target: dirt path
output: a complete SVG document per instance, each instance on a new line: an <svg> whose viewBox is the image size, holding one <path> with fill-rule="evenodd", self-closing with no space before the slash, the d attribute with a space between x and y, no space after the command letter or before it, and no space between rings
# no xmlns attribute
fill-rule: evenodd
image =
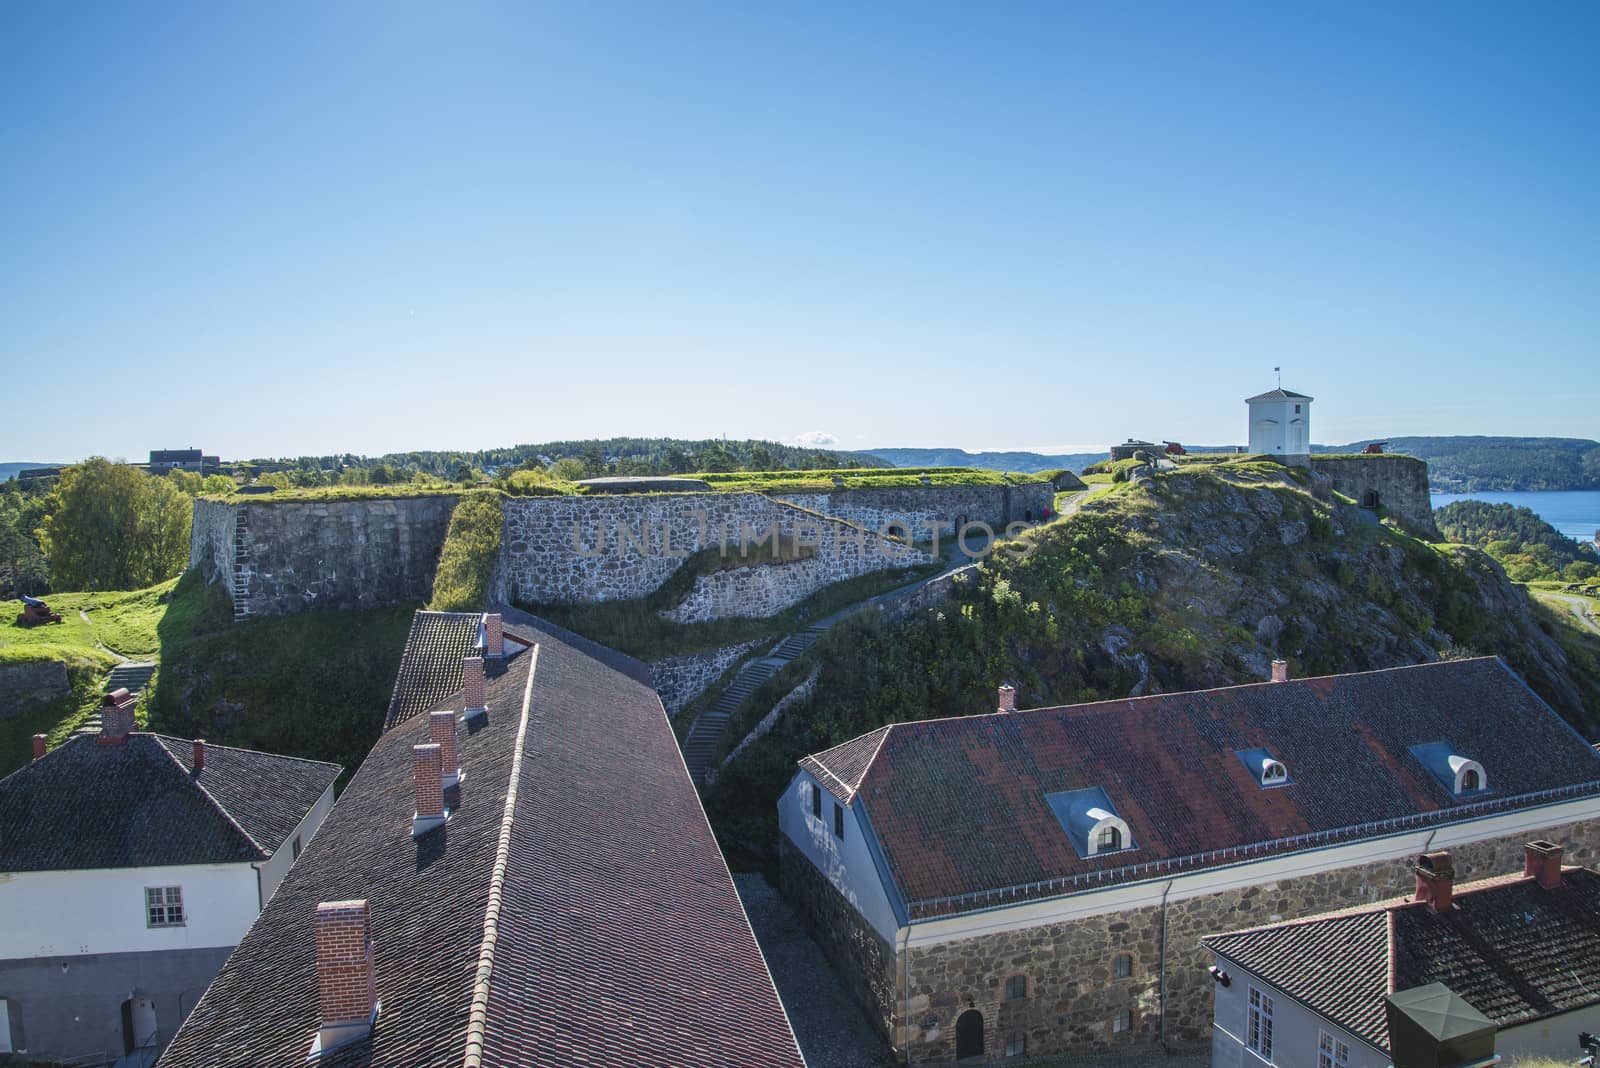
<svg viewBox="0 0 1600 1068"><path fill-rule="evenodd" d="M1565 603L1574 616L1580 621L1580 625L1595 634L1600 635L1600 623L1596 620L1597 610L1595 599L1574 595L1554 593L1539 593L1540 598Z"/></svg>

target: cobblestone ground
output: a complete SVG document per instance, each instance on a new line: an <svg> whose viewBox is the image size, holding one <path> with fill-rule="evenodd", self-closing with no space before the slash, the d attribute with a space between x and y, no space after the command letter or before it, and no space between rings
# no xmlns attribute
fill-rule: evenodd
<svg viewBox="0 0 1600 1068"><path fill-rule="evenodd" d="M862 1010L840 985L818 946L808 937L786 901L758 874L734 874L736 885L809 1068L887 1068L897 1063L890 1051L868 1024Z"/></svg>
<svg viewBox="0 0 1600 1068"><path fill-rule="evenodd" d="M809 1068L891 1068L901 1063L868 1024L860 1008L839 983L818 946L805 933L787 902L760 874L734 874L734 880ZM1204 1045L1166 1052L1154 1049L1076 1056L995 1058L1009 1068L1210 1068L1210 1046Z"/></svg>

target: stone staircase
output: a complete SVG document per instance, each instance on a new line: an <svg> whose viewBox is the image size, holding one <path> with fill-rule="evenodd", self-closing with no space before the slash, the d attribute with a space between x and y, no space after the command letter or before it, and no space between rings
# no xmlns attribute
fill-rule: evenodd
<svg viewBox="0 0 1600 1068"><path fill-rule="evenodd" d="M109 693L120 688L125 688L132 694L137 695L147 686L157 667L156 662L140 662L130 661L118 665L109 672L102 688L102 693ZM98 710L82 720L74 733L83 734L98 734L102 726L102 717Z"/></svg>
<svg viewBox="0 0 1600 1068"><path fill-rule="evenodd" d="M708 774L713 768L732 714L746 698L786 665L801 656L827 631L829 623L816 624L789 635L766 656L753 660L738 672L728 687L711 706L697 716L684 739L682 750L692 779L698 785L704 783Z"/></svg>
<svg viewBox="0 0 1600 1068"><path fill-rule="evenodd" d="M249 583L252 573L249 566L249 534L248 521L249 509L241 507L237 511L234 542L234 561L233 572L230 578L230 591L233 607L233 618L236 623L249 617L248 599Z"/></svg>
<svg viewBox="0 0 1600 1068"><path fill-rule="evenodd" d="M118 665L111 670L104 685L104 692L111 692L119 688L127 688L131 694L138 694L147 686L156 669L155 662L138 662L130 661Z"/></svg>

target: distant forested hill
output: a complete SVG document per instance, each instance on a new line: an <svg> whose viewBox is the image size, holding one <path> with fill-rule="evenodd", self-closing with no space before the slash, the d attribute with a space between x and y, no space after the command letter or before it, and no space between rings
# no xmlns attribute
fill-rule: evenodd
<svg viewBox="0 0 1600 1068"><path fill-rule="evenodd" d="M460 466L478 469L489 467L516 467L531 460L572 458L583 462L586 474L643 475L750 469L796 470L892 466L871 454L813 449L757 440L732 441L719 439L614 438L540 443L477 451L426 451L388 454L378 459L383 463L451 478Z"/></svg>
<svg viewBox="0 0 1600 1068"><path fill-rule="evenodd" d="M1106 452L1067 454L1042 454L1024 451L970 453L959 448L891 448L872 450L871 455L880 458L897 467L968 467L1025 473L1029 473L1066 468L1077 472L1083 467L1106 458Z"/></svg>
<svg viewBox="0 0 1600 1068"><path fill-rule="evenodd" d="M1484 550L1499 561L1513 580L1524 581L1564 579L1573 582L1591 578L1600 572L1600 557L1591 546L1567 537L1528 508L1473 500L1454 502L1433 512L1442 535L1450 542L1473 545Z"/></svg>
<svg viewBox="0 0 1600 1068"><path fill-rule="evenodd" d="M1400 437L1388 439L1387 450L1412 455L1429 462L1431 488L1440 492L1600 489L1600 442L1584 439L1462 436L1441 437ZM1372 438L1340 447L1315 447L1315 451L1359 452Z"/></svg>

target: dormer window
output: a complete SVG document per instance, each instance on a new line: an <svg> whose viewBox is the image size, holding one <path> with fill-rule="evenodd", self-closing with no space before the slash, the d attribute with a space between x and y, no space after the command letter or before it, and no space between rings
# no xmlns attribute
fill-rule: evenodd
<svg viewBox="0 0 1600 1068"><path fill-rule="evenodd" d="M1047 794L1045 798L1081 858L1089 858L1136 848L1129 826L1120 816L1103 790L1098 787Z"/></svg>
<svg viewBox="0 0 1600 1068"><path fill-rule="evenodd" d="M1443 787L1455 796L1468 797L1489 791L1489 784L1482 764L1460 753L1448 741L1437 741L1409 747L1409 751L1433 776Z"/></svg>
<svg viewBox="0 0 1600 1068"><path fill-rule="evenodd" d="M1237 756L1260 786L1264 788L1288 785L1292 782L1286 765L1275 757L1266 747L1235 751Z"/></svg>

